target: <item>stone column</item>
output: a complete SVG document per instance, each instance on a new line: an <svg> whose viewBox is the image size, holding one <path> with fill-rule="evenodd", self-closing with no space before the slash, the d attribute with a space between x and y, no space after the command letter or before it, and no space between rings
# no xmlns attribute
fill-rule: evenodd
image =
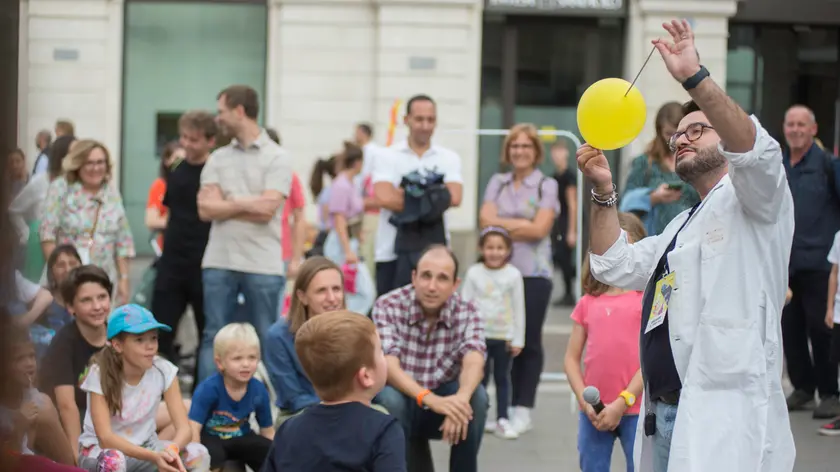
<svg viewBox="0 0 840 472"><path fill-rule="evenodd" d="M640 0L630 3L625 71L625 76L629 81L634 77L652 49L651 41L658 37L663 37L667 35L661 23L675 19L685 18L692 22L701 63L708 68L714 80L723 88L726 84L726 69L728 34L728 21L737 11L737 0ZM639 138L622 151L622 175L626 176L633 158L642 153L655 133L655 116L660 106L669 101L687 101L689 96L667 71L659 53L655 52L637 83L646 100L648 118L644 129Z"/></svg>
<svg viewBox="0 0 840 472"><path fill-rule="evenodd" d="M452 230L473 229L476 221L477 137L473 132L445 132L454 129L475 130L478 126L480 82L481 27L483 2L479 0L323 0L316 2L305 0L270 0L267 93L267 122L278 128L294 157L293 166L303 180L308 178L315 159L339 151L342 140L351 138L355 122L368 121L374 125L374 141L384 145L391 107L396 98L404 102L414 94L426 93L438 102L438 132L435 142L453 149L461 155L465 189L462 205L448 216ZM405 138L405 130L400 124L395 139Z"/></svg>
<svg viewBox="0 0 840 472"><path fill-rule="evenodd" d="M28 0L21 20L26 25L21 30L21 49L27 53L21 61L21 76L26 78L23 86L26 91L19 107L20 135L27 149L34 153L34 138L39 129L53 130L56 119L68 119L74 123L77 136L100 140L107 146L117 167L114 172L118 177L121 157L123 18L123 0L60 1Z"/></svg>

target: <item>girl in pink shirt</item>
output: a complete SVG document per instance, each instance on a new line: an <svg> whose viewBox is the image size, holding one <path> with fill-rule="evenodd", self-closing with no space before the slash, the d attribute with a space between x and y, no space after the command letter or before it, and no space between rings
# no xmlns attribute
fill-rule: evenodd
<svg viewBox="0 0 840 472"><path fill-rule="evenodd" d="M609 472L614 441L619 438L625 456L628 472L633 472L633 446L640 406L635 400L642 392L639 352L639 336L641 324L642 292L624 290L608 286L596 280L590 271L587 257L582 270L584 295L579 301L571 316L574 323L565 358L565 369L569 383L577 398L581 409L578 434L578 448L582 472ZM630 243L637 242L646 236L643 223L635 216L628 213L619 213L619 222ZM583 399L583 390L590 386L597 388L605 408L599 413ZM586 354L583 358L584 372L581 372L581 361L585 346Z"/></svg>

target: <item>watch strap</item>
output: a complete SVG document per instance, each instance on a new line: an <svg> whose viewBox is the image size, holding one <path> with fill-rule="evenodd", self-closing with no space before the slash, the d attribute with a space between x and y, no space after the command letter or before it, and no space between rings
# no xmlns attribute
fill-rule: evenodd
<svg viewBox="0 0 840 472"><path fill-rule="evenodd" d="M706 78L710 76L710 73L702 64L699 71L682 83L683 88L687 91L695 88Z"/></svg>
<svg viewBox="0 0 840 472"><path fill-rule="evenodd" d="M625 404L627 407L631 407L635 404L636 400L636 399L635 395L626 390L621 392L618 395L624 398Z"/></svg>

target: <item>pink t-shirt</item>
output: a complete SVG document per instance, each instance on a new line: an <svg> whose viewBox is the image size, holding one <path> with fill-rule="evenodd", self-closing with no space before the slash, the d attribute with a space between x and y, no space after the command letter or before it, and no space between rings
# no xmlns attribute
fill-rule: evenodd
<svg viewBox="0 0 840 472"><path fill-rule="evenodd" d="M330 227L333 227L333 214L342 214L348 221L362 214L364 210L364 201L362 196L351 180L347 178L344 174L340 174L333 181L331 186L329 202L328 204Z"/></svg>
<svg viewBox="0 0 840 472"><path fill-rule="evenodd" d="M643 293L632 291L617 295L603 295L596 297L585 295L580 299L571 316L572 320L578 323L586 330L587 336L584 360L584 384L598 387L603 404L607 404L615 400L621 391L625 390L640 367L639 346ZM626 414L639 414L641 401L637 401L635 405L627 410Z"/></svg>
<svg viewBox="0 0 840 472"><path fill-rule="evenodd" d="M297 174L293 173L289 195L284 205L282 217L282 238L281 242L284 262L290 260L292 256L292 235L289 220L292 210L300 209L305 206L305 200L301 184Z"/></svg>

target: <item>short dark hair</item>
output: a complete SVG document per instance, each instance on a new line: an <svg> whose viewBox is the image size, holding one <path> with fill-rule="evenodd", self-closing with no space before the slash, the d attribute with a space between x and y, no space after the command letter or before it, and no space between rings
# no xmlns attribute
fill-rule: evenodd
<svg viewBox="0 0 840 472"><path fill-rule="evenodd" d="M279 145L281 144L281 140L279 135L277 131L275 129L271 128L266 128L265 130L270 139Z"/></svg>
<svg viewBox="0 0 840 472"><path fill-rule="evenodd" d="M367 123L358 123L357 128L361 130L364 134L370 138L373 136L373 129L371 124Z"/></svg>
<svg viewBox="0 0 840 472"><path fill-rule="evenodd" d="M411 114L413 104L416 102L426 101L432 103L432 105L436 105L435 101L429 96L424 94L419 94L410 98L407 103L406 108L406 114Z"/></svg>
<svg viewBox="0 0 840 472"><path fill-rule="evenodd" d="M242 106L246 116L251 119L256 120L259 113L259 98L257 92L252 87L245 85L233 85L224 89L218 94L217 99L224 97L226 106L231 109Z"/></svg>
<svg viewBox="0 0 840 472"><path fill-rule="evenodd" d="M691 100L689 100L682 105L682 112L684 117L690 113L691 113L699 111L702 111L695 101Z"/></svg>
<svg viewBox="0 0 840 472"><path fill-rule="evenodd" d="M60 288L62 297L64 302L70 304L74 302L79 289L84 283L94 283L100 285L110 296L113 291L113 284L104 270L98 266L92 265L83 265L72 270L65 281Z"/></svg>
<svg viewBox="0 0 840 472"><path fill-rule="evenodd" d="M459 268L459 262L457 257L453 251L447 246L442 244L433 244L426 247L421 253L417 260L417 264L419 265L419 261L423 259L425 255L431 252L438 251L442 251L446 253L452 260L454 265L454 269L453 280L458 278Z"/></svg>
<svg viewBox="0 0 840 472"><path fill-rule="evenodd" d="M185 128L202 132L205 138L209 140L216 137L218 129L214 116L210 113L202 110L193 110L185 113L180 117L178 122L179 128Z"/></svg>

